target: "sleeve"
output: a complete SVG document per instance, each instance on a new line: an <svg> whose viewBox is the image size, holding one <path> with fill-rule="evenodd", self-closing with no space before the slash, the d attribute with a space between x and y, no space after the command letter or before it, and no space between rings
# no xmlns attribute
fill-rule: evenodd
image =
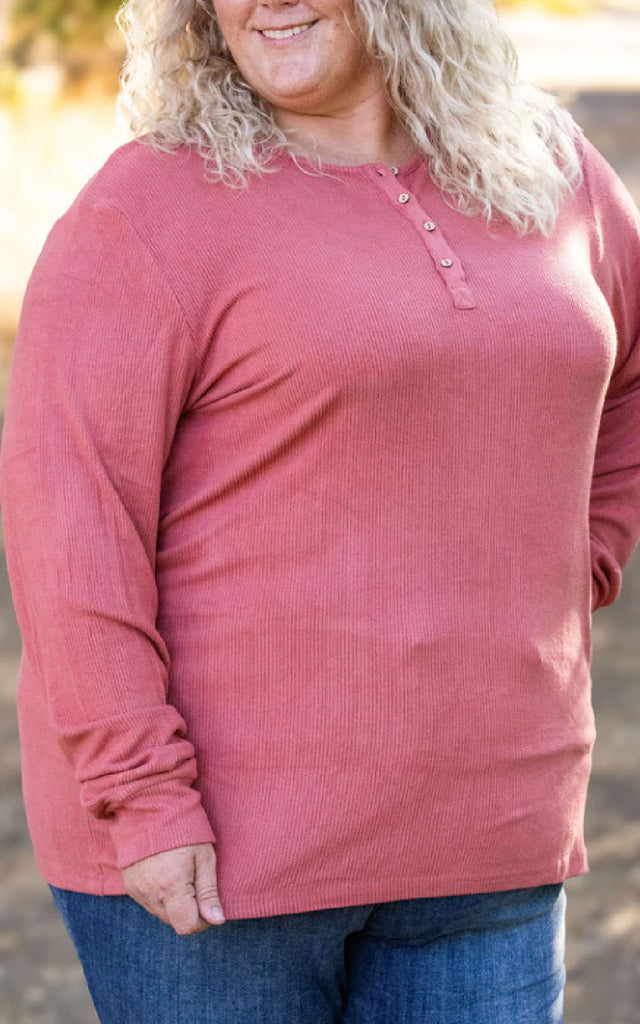
<svg viewBox="0 0 640 1024"><path fill-rule="evenodd" d="M186 736L186 722L167 700L170 654L156 627L158 596L154 569L163 467L196 371L194 344L181 308L146 245L120 211L77 199L50 231L26 286L14 349L0 457L0 493L9 579L25 656L45 688L50 724L78 782L81 805L95 818L108 819L120 868L164 850L216 839L196 788L195 750Z"/></svg>
<svg viewBox="0 0 640 1024"><path fill-rule="evenodd" d="M640 210L616 172L597 149L585 138L585 174L590 194L595 224L594 272L611 311L615 324L617 340L616 356L605 396L597 439L590 496L589 523L593 586L592 595L592 612L615 601L622 588L622 572L640 537Z"/></svg>

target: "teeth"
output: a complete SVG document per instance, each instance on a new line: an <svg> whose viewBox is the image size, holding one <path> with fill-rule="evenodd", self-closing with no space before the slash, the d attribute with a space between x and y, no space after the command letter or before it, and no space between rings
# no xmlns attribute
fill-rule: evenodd
<svg viewBox="0 0 640 1024"><path fill-rule="evenodd" d="M280 30L262 31L262 34L268 38L275 38L273 39L285 38L299 34L305 31L309 28L311 23L304 26L300 26L287 30Z"/></svg>

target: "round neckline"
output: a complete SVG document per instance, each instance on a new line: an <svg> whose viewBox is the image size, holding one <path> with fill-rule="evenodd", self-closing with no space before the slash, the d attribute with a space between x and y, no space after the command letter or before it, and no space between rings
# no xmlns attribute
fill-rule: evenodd
<svg viewBox="0 0 640 1024"><path fill-rule="evenodd" d="M371 162L349 165L329 163L323 160L319 169L334 172L341 172L347 174L354 174L383 169L390 172L392 167L396 167L399 175L403 175L412 171L422 162L425 154L421 151L417 151L409 160L399 165L390 165L380 162ZM318 166L312 158L298 154L294 155L284 150L283 156L292 162L297 161L301 166L311 170L318 170Z"/></svg>

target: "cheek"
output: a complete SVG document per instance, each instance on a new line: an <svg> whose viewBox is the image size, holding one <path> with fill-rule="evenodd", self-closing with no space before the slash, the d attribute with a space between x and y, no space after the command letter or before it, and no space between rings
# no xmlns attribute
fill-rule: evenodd
<svg viewBox="0 0 640 1024"><path fill-rule="evenodd" d="M330 59L334 74L337 79L349 79L362 71L367 63L364 41L353 34L345 27L336 25L331 33L327 33L327 44L323 51Z"/></svg>
<svg viewBox="0 0 640 1024"><path fill-rule="evenodd" d="M347 18L352 25L354 22L354 15L355 7L354 0L320 0L314 5L314 9L320 14L338 21L345 22Z"/></svg>
<svg viewBox="0 0 640 1024"><path fill-rule="evenodd" d="M242 28L250 21L252 9L255 5L244 0L214 0L213 9L223 34L229 43L233 44L234 38L237 38Z"/></svg>
<svg viewBox="0 0 640 1024"><path fill-rule="evenodd" d="M366 56L364 28L359 24L352 6L350 3L346 12L347 19L344 11L337 11L327 22L327 38L331 47L340 57L342 62L352 64L362 60Z"/></svg>

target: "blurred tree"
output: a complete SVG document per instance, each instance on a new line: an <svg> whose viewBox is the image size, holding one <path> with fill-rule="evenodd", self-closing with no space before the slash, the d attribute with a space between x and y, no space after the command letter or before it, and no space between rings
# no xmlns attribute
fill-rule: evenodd
<svg viewBox="0 0 640 1024"><path fill-rule="evenodd" d="M115 13L121 5L121 0L0 0L0 23L4 14L5 27L0 26L0 34L5 36L4 53L18 67L42 61L53 61L69 68L82 54L82 63L87 64L90 54L95 55L99 63L116 55L121 35L115 24Z"/></svg>
<svg viewBox="0 0 640 1024"><path fill-rule="evenodd" d="M12 18L17 36L45 31L52 33L63 46L75 40L92 41L99 42L112 26L115 13L120 5L119 0L13 0Z"/></svg>

